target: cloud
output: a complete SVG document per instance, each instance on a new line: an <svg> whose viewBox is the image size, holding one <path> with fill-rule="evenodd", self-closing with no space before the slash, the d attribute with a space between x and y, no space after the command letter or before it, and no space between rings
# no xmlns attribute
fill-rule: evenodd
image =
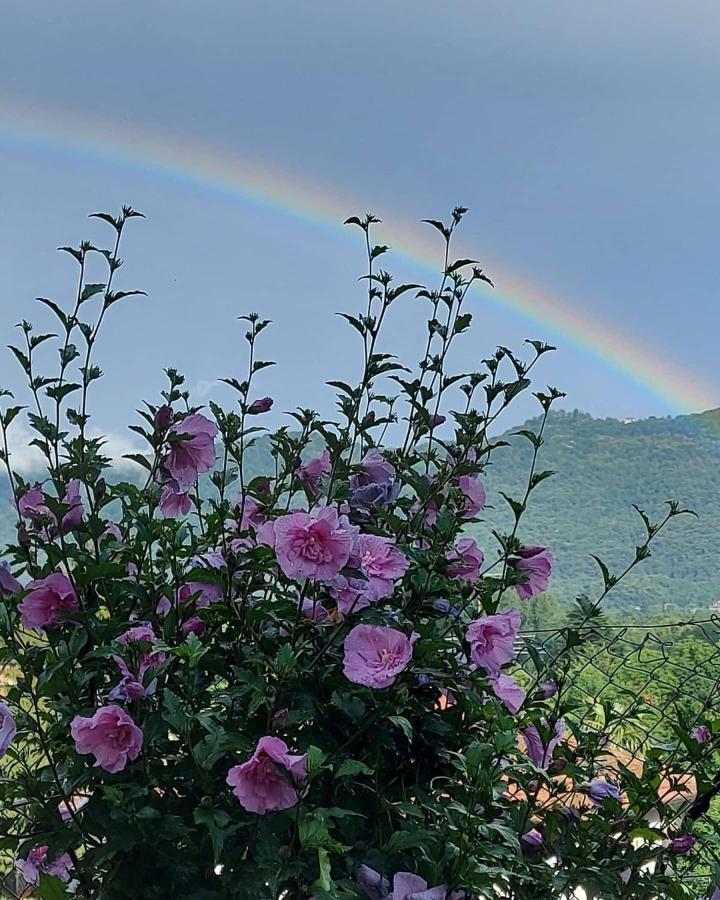
<svg viewBox="0 0 720 900"><path fill-rule="evenodd" d="M46 461L42 451L30 443L37 435L22 418L18 418L12 424L8 433L8 445L10 453L10 464L13 470L24 477L39 475L46 469ZM117 432L103 432L98 429L92 429L87 433L90 438L104 438L104 454L111 458L113 467L120 471L137 471L137 466L134 462L123 458L125 454L143 452L143 448L129 435Z"/></svg>

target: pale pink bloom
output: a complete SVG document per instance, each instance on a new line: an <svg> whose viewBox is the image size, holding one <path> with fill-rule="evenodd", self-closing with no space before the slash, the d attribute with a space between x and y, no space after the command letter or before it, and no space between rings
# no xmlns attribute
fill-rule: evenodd
<svg viewBox="0 0 720 900"><path fill-rule="evenodd" d="M199 637L204 633L206 626L204 620L197 616L193 616L186 620L181 627L181 634L185 637L191 634L193 634Z"/></svg>
<svg viewBox="0 0 720 900"><path fill-rule="evenodd" d="M274 520L275 553L280 567L286 577L315 580L329 580L338 575L348 562L357 528L352 526L331 507L324 507L312 513L294 512Z"/></svg>
<svg viewBox="0 0 720 900"><path fill-rule="evenodd" d="M465 501L463 515L463 519L472 519L476 517L479 512L483 510L486 504L486 493L483 485L479 478L468 475L462 475L458 480L458 486L465 496Z"/></svg>
<svg viewBox="0 0 720 900"><path fill-rule="evenodd" d="M393 891L388 900L445 900L447 893L447 889L445 885L429 888L427 882L418 876L405 872L399 872L394 876L393 885Z"/></svg>
<svg viewBox="0 0 720 900"><path fill-rule="evenodd" d="M16 860L16 866L28 884L35 885L39 884L41 874L57 877L64 882L68 882L70 878L70 871L73 867L72 860L67 852L61 855L51 862L48 858L48 846L44 845L31 851L26 858Z"/></svg>
<svg viewBox="0 0 720 900"><path fill-rule="evenodd" d="M17 728L15 719L9 707L2 701L0 701L0 758L4 755L14 738L17 732Z"/></svg>
<svg viewBox="0 0 720 900"><path fill-rule="evenodd" d="M520 709L525 701L526 695L525 691L520 687L512 676L501 673L490 677L490 684L497 698L501 700L506 707L511 713L516 714Z"/></svg>
<svg viewBox="0 0 720 900"><path fill-rule="evenodd" d="M350 479L350 486L353 490L371 484L377 484L390 481L395 478L396 471L394 466L388 461L380 450L374 448L367 451L360 463L360 471Z"/></svg>
<svg viewBox="0 0 720 900"><path fill-rule="evenodd" d="M298 788L307 775L307 754L292 755L284 741L276 737L266 736L261 738L251 758L244 763L229 769L226 781L245 810L262 815L267 812L288 809L296 805L299 797Z"/></svg>
<svg viewBox="0 0 720 900"><path fill-rule="evenodd" d="M209 471L215 463L215 438L218 432L217 426L203 415L195 413L187 416L181 421L172 426L168 433L171 444L168 454L163 462L161 480L169 483L177 493L185 492L195 484L199 475Z"/></svg>
<svg viewBox="0 0 720 900"><path fill-rule="evenodd" d="M390 596L394 590L394 582L403 576L409 567L409 560L395 545L392 539L369 534L360 534L356 539L350 562L359 569L367 579L367 590L371 601Z"/></svg>
<svg viewBox="0 0 720 900"><path fill-rule="evenodd" d="M473 538L463 538L458 541L448 555L448 562L447 573L449 577L458 579L468 582L475 582L480 576L480 569L484 560L484 555Z"/></svg>
<svg viewBox="0 0 720 900"><path fill-rule="evenodd" d="M313 496L317 494L323 477L331 472L332 466L329 452L326 448L322 454L309 460L298 468L297 473L298 478L302 481L309 494Z"/></svg>
<svg viewBox="0 0 720 900"><path fill-rule="evenodd" d="M483 668L489 673L497 673L503 665L516 658L517 654L514 644L522 619L520 612L516 609L511 609L506 612L483 617L470 623L466 632L466 639L470 645L472 658L475 663Z"/></svg>
<svg viewBox="0 0 720 900"><path fill-rule="evenodd" d="M522 600L527 600L547 590L552 570L553 556L550 550L541 547L534 546L523 548L518 554L518 558L511 560L509 565L517 572L523 575L525 580L522 584L513 585L517 593Z"/></svg>
<svg viewBox="0 0 720 900"><path fill-rule="evenodd" d="M419 636L413 633L409 639L403 632L389 627L364 625L357 625L347 635L344 642L344 672L349 681L369 687L382 689L391 686L399 674L405 670L411 661L414 643Z"/></svg>
<svg viewBox="0 0 720 900"><path fill-rule="evenodd" d="M175 492L169 487L165 487L162 492L158 508L160 513L163 518L175 518L188 515L192 507L192 503L188 492Z"/></svg>
<svg viewBox="0 0 720 900"><path fill-rule="evenodd" d="M45 629L55 627L67 619L67 615L78 610L78 599L74 588L67 576L57 571L46 578L32 581L27 586L28 593L19 606L23 628Z"/></svg>
<svg viewBox="0 0 720 900"><path fill-rule="evenodd" d="M71 734L75 742L76 750L79 754L94 754L95 764L109 772L114 773L124 770L128 762L136 759L141 751L143 740L143 733L130 716L119 706L113 704L99 708L91 717L76 716L71 723Z"/></svg>

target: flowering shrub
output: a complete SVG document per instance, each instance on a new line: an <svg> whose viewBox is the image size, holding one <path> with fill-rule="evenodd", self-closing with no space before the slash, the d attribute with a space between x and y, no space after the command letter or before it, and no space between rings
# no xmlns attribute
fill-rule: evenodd
<svg viewBox="0 0 720 900"><path fill-rule="evenodd" d="M291 414L294 424L267 435L259 423L274 401L257 395L256 382L270 362L257 356L267 320L244 315L249 360L246 377L224 379L238 399L233 409L195 407L175 369L160 400L147 404L133 430L146 441L148 451L129 456L143 477L127 478L90 433L89 393L102 374L94 359L98 335L113 306L136 292L115 287L123 229L139 214L125 208L119 217L100 215L114 231L113 249L65 248L80 267L76 301L69 310L43 299L59 324L59 338L21 322L22 346L11 348L27 375L30 407L26 412L4 391L2 452L17 514L17 538L0 565L0 663L17 676L0 705L0 779L2 846L13 853L25 881L47 898L391 898L397 900L570 897L579 887L597 897L695 897L677 869L702 841L672 788L675 773L693 773L697 801L712 785L710 759L720 724L709 714L676 723L676 744L647 749L641 775L610 762L606 735L580 727L565 687L575 647L587 640L594 611L619 579L598 559L604 586L596 602L581 598L577 621L550 650L523 636L523 611L551 582L552 549L523 544L521 519L533 493L551 473L537 468L544 430L521 432L531 452L524 496L505 498L515 518L511 533L494 532L494 546L477 546L472 523L494 514L487 504L485 472L502 445L491 431L500 414L530 386L530 373L550 346L530 340L527 362L501 347L473 373L454 374L449 367L451 346L470 327L469 290L487 277L473 260L451 258L452 237L466 210L455 209L450 224L430 221L442 236L444 259L439 288L396 283L376 262L387 248L373 244L374 217L352 218L368 248L366 311L345 317L360 338L363 366L357 386L337 381L339 421L329 423L305 408ZM429 303L428 338L416 373L380 348L380 335L394 304ZM46 476L32 485L17 475L10 450L13 422L24 412L46 462ZM648 535L628 570L645 558L656 533L682 510L674 502L657 525L643 515ZM60 366L53 376L41 374L40 347L59 339ZM87 283L89 261L99 255L108 266L104 283ZM561 393L550 389L534 394L545 418ZM267 447L266 471L250 471L249 450Z"/></svg>

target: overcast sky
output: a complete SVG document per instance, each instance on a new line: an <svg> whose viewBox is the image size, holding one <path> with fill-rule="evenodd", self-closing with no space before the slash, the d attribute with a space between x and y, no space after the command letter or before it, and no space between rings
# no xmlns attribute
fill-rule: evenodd
<svg viewBox="0 0 720 900"><path fill-rule="evenodd" d="M458 202L470 208L463 240L492 275L493 264L572 302L671 360L720 396L717 283L720 123L718 112L720 6L712 2L520 2L472 0L309 0L250 3L225 0L124 0L120 5L91 0L3 2L0 29L0 101L41 116L42 109L156 135L179 145L188 141L265 163L358 204L395 220L441 217ZM281 411L300 404L332 409L325 379L353 376L352 336L332 313L360 308L363 250L356 237L147 169L14 136L0 116L0 310L3 344L20 316L50 324L32 304L34 295L70 299L75 272L53 248L87 237L99 243L104 231L85 214L130 203L149 216L127 236L123 287L147 289L149 298L117 309L99 355L107 376L98 393L97 425L116 430L143 398L156 398L165 365L183 369L202 399L223 397L213 380L239 373L245 360L237 314L257 309L275 321L262 354L281 362L263 381ZM601 415L667 415L679 408L546 327L490 304L476 307L478 327L459 352L458 365L467 367L500 343L517 347L525 337L546 339L560 347L540 378L568 390L566 405ZM424 335L423 309L409 301L392 321L385 348L416 360ZM388 258L400 278L424 280L429 274ZM0 358L0 382L15 384L12 360Z"/></svg>

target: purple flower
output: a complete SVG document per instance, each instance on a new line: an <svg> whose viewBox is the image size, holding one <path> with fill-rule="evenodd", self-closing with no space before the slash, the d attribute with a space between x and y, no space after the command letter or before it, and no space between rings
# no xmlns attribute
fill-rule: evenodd
<svg viewBox="0 0 720 900"><path fill-rule="evenodd" d="M346 636L344 644L344 673L350 681L369 687L379 689L391 686L398 675L406 669L412 658L412 647L418 635L414 634L409 638L403 633L390 627L362 625L357 625Z"/></svg>
<svg viewBox="0 0 720 900"><path fill-rule="evenodd" d="M163 518L175 518L188 515L192 507L191 499L187 492L175 492L169 487L165 487L162 492L158 508L160 513Z"/></svg>
<svg viewBox="0 0 720 900"><path fill-rule="evenodd" d="M108 705L98 709L91 718L76 716L71 723L71 734L74 739L77 753L95 755L95 765L111 773L116 773L124 770L128 762L136 759L141 751L143 740L143 732L123 709L116 705Z"/></svg>
<svg viewBox="0 0 720 900"><path fill-rule="evenodd" d="M513 714L517 714L524 702L526 697L525 691L520 687L512 676L503 674L497 674L490 677L490 684L497 698L501 700L508 710Z"/></svg>
<svg viewBox="0 0 720 900"><path fill-rule="evenodd" d="M695 836L691 835L683 835L674 838L671 842L670 846L671 852L677 855L684 855L690 852L693 848L697 840Z"/></svg>
<svg viewBox="0 0 720 900"><path fill-rule="evenodd" d="M273 399L269 397L265 397L254 401L248 406L246 412L250 415L260 414L268 412L273 407Z"/></svg>
<svg viewBox="0 0 720 900"><path fill-rule="evenodd" d="M218 551L209 551L195 556L192 562L193 567L218 570L225 568L227 564L222 552Z"/></svg>
<svg viewBox="0 0 720 900"><path fill-rule="evenodd" d="M357 537L349 563L356 565L367 579L367 589L370 595L369 599L376 600L391 596L394 591L394 582L403 576L409 567L409 560L393 543L392 539L369 534L361 534Z"/></svg>
<svg viewBox="0 0 720 900"><path fill-rule="evenodd" d="M449 553L447 557L449 564L446 571L448 576L468 582L477 581L480 576L480 569L484 560L484 555L473 538L463 538L458 541Z"/></svg>
<svg viewBox="0 0 720 900"><path fill-rule="evenodd" d="M439 414L434 414L430 417L430 421L432 428L437 427L443 424L446 420L446 416Z"/></svg>
<svg viewBox="0 0 720 900"><path fill-rule="evenodd" d="M365 519L369 517L370 512L374 509L390 506L397 498L400 492L400 485L395 482L387 481L385 482L377 482L357 487L352 493L349 499L349 506L358 519Z"/></svg>
<svg viewBox="0 0 720 900"><path fill-rule="evenodd" d="M392 893L388 880L375 870L365 865L361 865L358 869L356 875L356 882L363 894L372 900L446 900L447 888L443 885L430 888L425 880L411 873L405 872L399 872L394 876Z"/></svg>
<svg viewBox="0 0 720 900"><path fill-rule="evenodd" d="M711 738L711 733L708 727L704 725L699 725L692 733L692 737L700 744L704 744L708 742Z"/></svg>
<svg viewBox="0 0 720 900"><path fill-rule="evenodd" d="M537 595L546 591L552 570L553 558L552 552L545 548L533 546L524 548L518 552L518 558L511 560L509 564L516 572L525 576L524 583L513 586L519 597L524 600L528 600Z"/></svg>
<svg viewBox="0 0 720 900"><path fill-rule="evenodd" d="M188 636L188 635L193 634L199 637L204 633L206 626L204 620L197 616L193 616L186 620L181 627L181 632L184 638Z"/></svg>
<svg viewBox="0 0 720 900"><path fill-rule="evenodd" d="M307 774L307 755L291 755L286 744L278 737L266 736L259 741L251 758L244 763L229 769L226 781L245 810L262 815L267 812L288 809L296 805L298 801L298 784L304 780Z"/></svg>
<svg viewBox="0 0 720 900"><path fill-rule="evenodd" d="M539 685L538 692L542 699L549 699L554 696L558 690L558 686L556 681L551 679L544 682Z"/></svg>
<svg viewBox="0 0 720 900"><path fill-rule="evenodd" d="M590 800L596 805L602 804L606 799L611 798L616 801L620 801L620 792L617 786L602 778L592 779L586 789L587 794Z"/></svg>
<svg viewBox="0 0 720 900"><path fill-rule="evenodd" d="M12 574L8 564L4 561L0 563L0 596L6 597L22 590L22 585Z"/></svg>
<svg viewBox="0 0 720 900"><path fill-rule="evenodd" d="M78 529L82 524L84 516L84 509L81 497L80 490L81 482L76 479L68 483L65 494L63 498L63 504L68 507L68 511L64 515L61 522L61 527L64 534L74 530Z"/></svg>
<svg viewBox="0 0 720 900"><path fill-rule="evenodd" d="M168 405L163 403L156 411L154 417L154 428L157 433L163 433L169 429L173 422L173 409Z"/></svg>
<svg viewBox="0 0 720 900"><path fill-rule="evenodd" d="M223 589L219 584L208 582L188 582L187 586L190 590L191 594L197 595L194 600L195 606L199 608L205 608L209 606L213 603L220 602L224 595Z"/></svg>
<svg viewBox="0 0 720 900"><path fill-rule="evenodd" d="M273 524L275 551L279 566L287 577L314 580L330 580L337 576L348 562L357 530L331 507L326 507L312 513L294 512L276 519Z"/></svg>
<svg viewBox="0 0 720 900"><path fill-rule="evenodd" d="M331 472L332 466L329 452L326 448L320 456L312 458L305 463L299 466L296 473L310 495L315 496L319 493L319 488L323 477Z"/></svg>
<svg viewBox="0 0 720 900"><path fill-rule="evenodd" d="M356 882L361 891L371 900L385 900L389 897L390 887L388 880L382 876L379 872L366 865L361 865L356 872Z"/></svg>
<svg viewBox="0 0 720 900"><path fill-rule="evenodd" d="M386 483L394 479L396 472L395 467L388 461L380 450L373 448L366 453L360 463L360 471L350 479L350 486L353 491L368 485Z"/></svg>
<svg viewBox="0 0 720 900"><path fill-rule="evenodd" d="M163 463L160 475L161 482L169 484L174 493L180 494L188 491L196 482L199 475L209 471L215 463L215 438L218 432L217 426L203 415L195 413L187 416L169 429L170 450Z"/></svg>
<svg viewBox="0 0 720 900"><path fill-rule="evenodd" d="M118 701L123 702L128 702L145 699L149 695L153 694L157 683L156 678L148 688L128 674L123 676L120 682L111 689L108 693L108 699L113 703ZM116 661L120 658L115 657Z"/></svg>
<svg viewBox="0 0 720 900"><path fill-rule="evenodd" d="M18 512L21 517L36 522L43 520L50 520L54 526L56 523L56 518L47 505L45 495L40 484L38 483L28 489L18 500Z"/></svg>
<svg viewBox="0 0 720 900"><path fill-rule="evenodd" d="M27 883L31 885L38 885L41 873L56 877L65 882L70 881L70 871L73 867L73 862L69 855L65 853L59 856L52 863L48 859L48 846L44 845L31 851L26 858L16 860L16 866Z"/></svg>
<svg viewBox="0 0 720 900"><path fill-rule="evenodd" d="M489 673L497 673L503 665L515 659L517 654L514 644L522 619L520 612L514 608L502 613L483 617L470 623L466 632L466 639L470 645L472 658L475 663L483 668Z"/></svg>
<svg viewBox="0 0 720 900"><path fill-rule="evenodd" d="M78 610L78 599L72 584L63 573L56 572L45 578L31 581L27 586L28 594L19 606L23 628L45 629L57 626L67 618L67 614Z"/></svg>
<svg viewBox="0 0 720 900"><path fill-rule="evenodd" d="M565 731L564 721L561 719L556 722L552 733L545 746L536 725L532 724L522 731L525 742L525 752L537 768L545 769L549 766L556 748L563 738Z"/></svg>
<svg viewBox="0 0 720 900"><path fill-rule="evenodd" d="M13 715L10 709L4 702L0 701L0 758L4 755L14 738L17 732L17 726Z"/></svg>
<svg viewBox="0 0 720 900"><path fill-rule="evenodd" d="M463 475L458 480L458 486L465 496L465 501L463 515L463 519L472 519L476 517L479 512L483 510L486 504L486 493L483 485L479 478L468 475Z"/></svg>
<svg viewBox="0 0 720 900"><path fill-rule="evenodd" d="M298 598L298 602L300 606L301 614L306 618L317 621L321 621L326 620L329 616L327 609L318 601L304 596L302 599Z"/></svg>
<svg viewBox="0 0 720 900"><path fill-rule="evenodd" d="M339 575L329 583L329 594L336 602L338 614L343 618L351 613L355 613L369 606L375 599L368 590L368 582L353 578L349 578L342 575Z"/></svg>
<svg viewBox="0 0 720 900"><path fill-rule="evenodd" d="M529 851L536 851L542 847L544 840L542 835L538 830L533 828L521 836L521 841Z"/></svg>

